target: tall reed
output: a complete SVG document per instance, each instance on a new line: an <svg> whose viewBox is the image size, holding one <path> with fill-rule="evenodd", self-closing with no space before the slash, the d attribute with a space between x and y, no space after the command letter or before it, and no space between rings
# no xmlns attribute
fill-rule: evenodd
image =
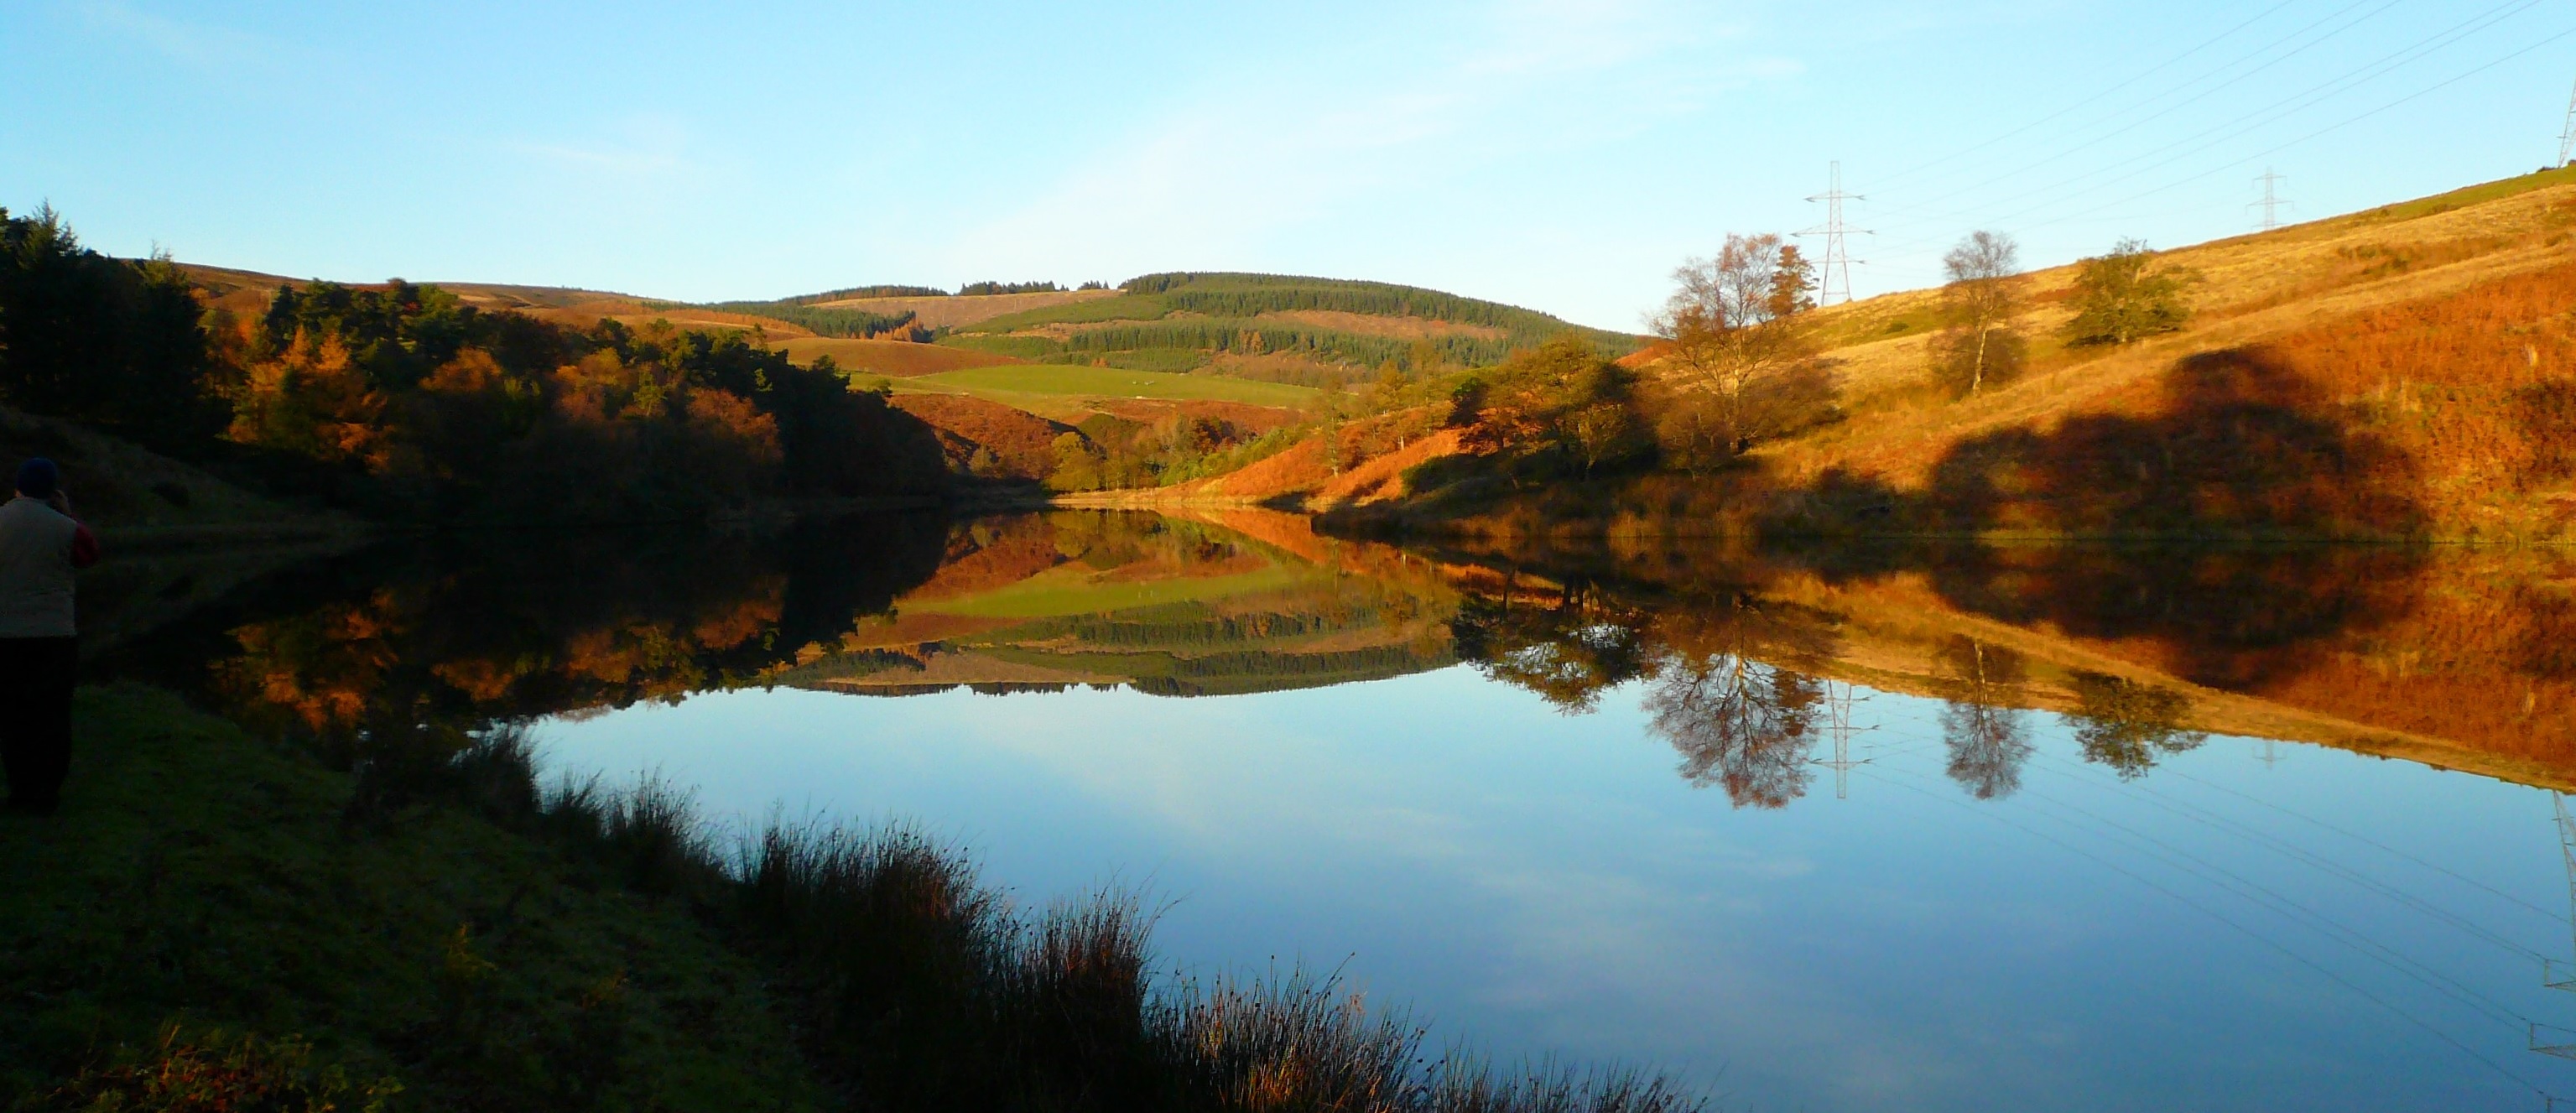
<svg viewBox="0 0 2576 1113"><path fill-rule="evenodd" d="M1463 1050L1428 1053L1425 1030L1397 1011L1375 1011L1333 977L1291 972L1266 978L1168 979L1155 974L1149 940L1153 916L1136 894L1108 888L1027 913L981 882L971 856L902 822L858 828L771 818L744 834L729 855L686 793L655 775L620 793L591 778L539 792L533 750L524 731L503 727L474 738L433 781L494 821L541 837L632 890L686 903L734 946L764 962L793 1010L809 1054L857 1109L1076 1111L1324 1111L1328 1113L1682 1113L1705 1102L1667 1076L1630 1070L1579 1071L1549 1064L1502 1072Z"/></svg>

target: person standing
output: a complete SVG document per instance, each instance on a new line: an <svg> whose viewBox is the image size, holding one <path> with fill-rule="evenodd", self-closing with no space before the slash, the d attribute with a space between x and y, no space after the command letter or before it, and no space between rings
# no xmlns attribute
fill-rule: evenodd
<svg viewBox="0 0 2576 1113"><path fill-rule="evenodd" d="M77 662L74 617L74 571L97 562L100 548L90 531L72 517L57 465L47 458L29 458L16 472L16 496L0 506L0 765L5 765L9 810L48 816L56 812L69 765L72 702Z"/></svg>

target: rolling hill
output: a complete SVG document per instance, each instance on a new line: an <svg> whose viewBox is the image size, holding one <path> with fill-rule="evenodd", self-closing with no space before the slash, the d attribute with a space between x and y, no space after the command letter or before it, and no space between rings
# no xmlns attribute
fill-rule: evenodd
<svg viewBox="0 0 2576 1113"><path fill-rule="evenodd" d="M1374 282L1262 274L1175 272L1142 276L1113 289L1051 290L981 284L956 294L912 286L859 287L770 300L693 304L587 289L480 283L435 283L472 305L583 328L607 319L631 326L755 332L803 366L827 357L855 384L906 396L939 395L976 399L1020 412L1029 420L998 420L990 409L950 404L905 405L937 431L957 470L1033 481L1053 479L1052 450L1037 453L1027 442L1034 428L1075 432L1100 463L1080 486L1166 483L1266 456L1298 439L1282 430L1312 422L1326 393L1393 375L1411 383L1502 360L1510 353L1571 331L1609 355L1635 351L1638 338L1579 327L1536 311L1426 289ZM191 264L187 269L218 305L239 315L259 313L276 290L300 279Z"/></svg>
<svg viewBox="0 0 2576 1113"><path fill-rule="evenodd" d="M2372 210L2157 253L2154 263L2186 274L2192 314L2184 328L2125 345L2071 346L2062 338L2078 266L2051 267L2021 276L2019 329L2033 341L2027 373L1964 398L1938 385L1929 367L1942 292L1922 289L1811 311L1807 335L1841 391L1840 420L1759 446L1737 467L1705 478L1665 474L1512 491L1477 466L1410 461L1406 481L1353 491L1339 476L1407 442L1348 430L1341 468L1280 469L1256 484L1253 469L1167 497L1303 503L1344 512L1354 527L1512 533L1520 531L1731 532L1759 519L1824 530L2109 535L2142 532L2208 535L2566 539L2576 532L2576 368L2576 167L2522 176ZM1625 359L1651 381L1670 374L1650 349Z"/></svg>

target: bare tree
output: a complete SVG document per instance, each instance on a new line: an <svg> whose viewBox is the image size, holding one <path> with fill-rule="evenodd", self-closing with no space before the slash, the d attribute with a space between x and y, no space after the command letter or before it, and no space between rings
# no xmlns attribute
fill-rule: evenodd
<svg viewBox="0 0 2576 1113"><path fill-rule="evenodd" d="M2027 346L2011 323L2019 311L2018 276L2020 272L2017 243L2008 235L1980 230L1969 235L1943 257L1947 283L1943 291L1943 314L1951 329L1934 348L1936 367L1953 381L1964 380L1967 394L1976 395L1988 378L2005 378L2020 370Z"/></svg>
<svg viewBox="0 0 2576 1113"><path fill-rule="evenodd" d="M2027 736L2027 712L2011 703L2020 692L2027 671L2021 654L1964 637L1954 637L1941 653L1949 699L1941 715L1944 741L1949 753L1947 773L1978 799L1997 799L2011 795L2018 788L2021 768L2035 749Z"/></svg>
<svg viewBox="0 0 2576 1113"><path fill-rule="evenodd" d="M1770 426L1757 405L1765 381L1804 364L1810 352L1793 319L1810 304L1805 296L1809 265L1776 234L1730 235L1716 257L1690 260L1673 273L1677 288L1651 326L1668 345L1665 365L1685 389L1705 393L1715 401L1715 418L1731 453L1742 452Z"/></svg>
<svg viewBox="0 0 2576 1113"><path fill-rule="evenodd" d="M1780 808L1803 795L1814 775L1808 760L1821 693L1814 678L1753 660L1740 654L1681 654L1667 664L1645 701L1654 732L1668 740L1683 757L1680 773L1695 786L1721 785L1735 807Z"/></svg>

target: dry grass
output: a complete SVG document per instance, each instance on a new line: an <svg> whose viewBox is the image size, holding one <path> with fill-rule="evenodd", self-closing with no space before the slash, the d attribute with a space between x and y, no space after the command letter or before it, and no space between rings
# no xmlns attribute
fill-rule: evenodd
<svg viewBox="0 0 2576 1113"><path fill-rule="evenodd" d="M1851 401L1848 422L1762 454L1784 480L1801 483L1834 468L1916 488L1965 441L2017 428L2046 433L2081 415L2150 416L2170 410L2169 374L2185 357L2231 349L2257 350L2282 360L2323 393L2327 416L2382 437L2422 466L2428 510L2444 532L2548 529L2546 508L2480 501L2485 494L2524 487L2536 467L2529 422L2546 420L2550 402L2528 394L2541 380L2568 375L2566 306L2576 280L2562 260L2576 215L2576 173L2559 171L2439 199L2172 251L2164 259L2198 272L2195 323L2186 331L2111 351L2039 346L2030 376L1972 400L1954 400L1930 385L1924 352L1933 291L1908 292L1818 312L1828 342ZM2062 322L2071 268L2053 268L2025 280L2032 307L2020 324L2034 336L2050 336Z"/></svg>
<svg viewBox="0 0 2576 1113"><path fill-rule="evenodd" d="M895 340L803 337L772 345L800 364L810 364L816 357L828 355L845 370L897 378L908 378L979 367L1019 364L1026 361L1011 356Z"/></svg>
<svg viewBox="0 0 2576 1113"><path fill-rule="evenodd" d="M1504 339L1509 331L1498 327L1409 316L1385 316L1326 310L1297 310L1262 313L1258 319L1285 321L1344 332L1402 339L1419 339L1458 335L1489 339Z"/></svg>
<svg viewBox="0 0 2576 1113"><path fill-rule="evenodd" d="M929 424L939 435L953 465L971 465L978 448L990 453L996 461L987 468L987 478L1043 479L1056 465L1052 441L1071 427L1051 422L1022 410L968 395L906 394L894 396L892 404Z"/></svg>
<svg viewBox="0 0 2576 1113"><path fill-rule="evenodd" d="M967 326L1004 315L1055 306L1121 296L1121 291L1113 289L968 296L861 298L819 303L820 308L851 309L890 315L911 311L922 326L932 328Z"/></svg>

